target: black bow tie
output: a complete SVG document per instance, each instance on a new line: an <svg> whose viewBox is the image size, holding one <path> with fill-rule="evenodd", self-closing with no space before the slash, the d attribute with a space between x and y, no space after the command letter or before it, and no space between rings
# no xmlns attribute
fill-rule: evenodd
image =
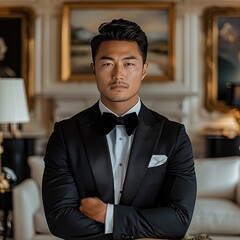
<svg viewBox="0 0 240 240"><path fill-rule="evenodd" d="M128 114L127 114L122 117L118 117L111 113L106 113L105 111L102 115L101 119L101 123L100 123L102 130L104 134L108 134L110 131L114 129L116 125L125 125L126 133L130 136L138 125L138 117L136 113L135 112Z"/></svg>

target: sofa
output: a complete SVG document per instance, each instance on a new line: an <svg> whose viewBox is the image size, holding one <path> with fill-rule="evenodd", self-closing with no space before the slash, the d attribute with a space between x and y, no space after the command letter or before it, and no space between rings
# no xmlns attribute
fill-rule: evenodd
<svg viewBox="0 0 240 240"><path fill-rule="evenodd" d="M232 157L212 158L195 159L195 165L197 180L197 197L193 217L188 231L188 235L200 233L207 233L214 240L240 240L240 157L236 156Z"/></svg>
<svg viewBox="0 0 240 240"><path fill-rule="evenodd" d="M240 157L225 157L221 158L196 159L195 164L198 187L196 204L192 220L187 235L190 236L197 234L206 233L214 240L240 240ZM48 228L43 210L41 194L41 185L44 163L41 156L32 156L28 158L28 162L30 169L31 177L25 180L13 189L13 212L14 240L55 240L60 239L51 235Z"/></svg>

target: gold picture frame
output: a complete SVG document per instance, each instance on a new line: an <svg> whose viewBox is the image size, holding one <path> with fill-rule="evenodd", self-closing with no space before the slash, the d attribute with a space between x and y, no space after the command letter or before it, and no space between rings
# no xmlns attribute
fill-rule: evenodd
<svg viewBox="0 0 240 240"><path fill-rule="evenodd" d="M137 22L147 34L149 42L148 61L150 66L146 80L151 81L160 81L173 80L175 73L175 53L174 49L175 43L175 7L174 3L147 2L129 2L125 1L103 2L83 2L79 3L73 2L63 3L62 22L61 73L61 77L62 81L86 81L93 80L95 76L91 73L90 64L92 62L89 39L97 33L98 26L103 22L110 21L115 18L125 18Z"/></svg>
<svg viewBox="0 0 240 240"><path fill-rule="evenodd" d="M30 110L33 106L34 88L34 59L33 55L34 49L34 14L32 9L23 7L0 7L0 73L0 77L7 78L22 78L24 79L28 103Z"/></svg>
<svg viewBox="0 0 240 240"><path fill-rule="evenodd" d="M226 103L227 99L227 86L228 82L240 82L240 11L240 7L210 7L204 10L202 17L205 39L204 43L205 47L204 59L205 63L205 72L204 76L206 97L205 98L205 106L210 111L216 110L222 112L227 112L230 108ZM238 67L234 66L238 63Z"/></svg>

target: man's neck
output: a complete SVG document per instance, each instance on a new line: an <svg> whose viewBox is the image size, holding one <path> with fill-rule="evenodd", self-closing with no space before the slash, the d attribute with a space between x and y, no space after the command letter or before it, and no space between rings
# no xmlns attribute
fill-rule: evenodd
<svg viewBox="0 0 240 240"><path fill-rule="evenodd" d="M126 102L115 102L112 104L106 104L102 101L101 101L103 105L109 109L111 111L117 115L120 116L124 115L124 114L134 107L139 103L140 104L140 98L138 98L137 101L130 104L126 104ZM138 114L141 105L139 105L140 106L136 108L137 114Z"/></svg>
<svg viewBox="0 0 240 240"><path fill-rule="evenodd" d="M119 116L123 115L125 113L132 108L135 104L127 106L124 104L114 104L110 106L107 106L110 110Z"/></svg>

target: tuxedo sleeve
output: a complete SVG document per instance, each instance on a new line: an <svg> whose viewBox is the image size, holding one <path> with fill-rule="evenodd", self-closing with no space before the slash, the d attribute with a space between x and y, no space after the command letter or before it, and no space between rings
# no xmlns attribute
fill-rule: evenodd
<svg viewBox="0 0 240 240"><path fill-rule="evenodd" d="M173 144L172 152L168 156L168 161L164 183L159 192L159 198L153 204L153 206L145 208L122 205L114 205L114 224L113 235L116 239L120 239L121 236L129 236L132 238L139 238L143 237L154 238L170 238L179 239L183 238L190 224L196 199L196 181L193 157L191 143L183 125L180 125L174 142L169 142L166 144ZM166 142L168 141L168 137L166 137Z"/></svg>
<svg viewBox="0 0 240 240"><path fill-rule="evenodd" d="M48 225L51 232L54 235L64 239L108 239L106 238L102 238L104 231L104 225L96 222L84 216L79 209L80 195L73 177L71 173L71 165L69 161L69 153L67 148L66 148L64 136L59 123L54 126L54 131L50 137L48 142L44 159L45 163L45 167L42 185L42 194L45 213Z"/></svg>

